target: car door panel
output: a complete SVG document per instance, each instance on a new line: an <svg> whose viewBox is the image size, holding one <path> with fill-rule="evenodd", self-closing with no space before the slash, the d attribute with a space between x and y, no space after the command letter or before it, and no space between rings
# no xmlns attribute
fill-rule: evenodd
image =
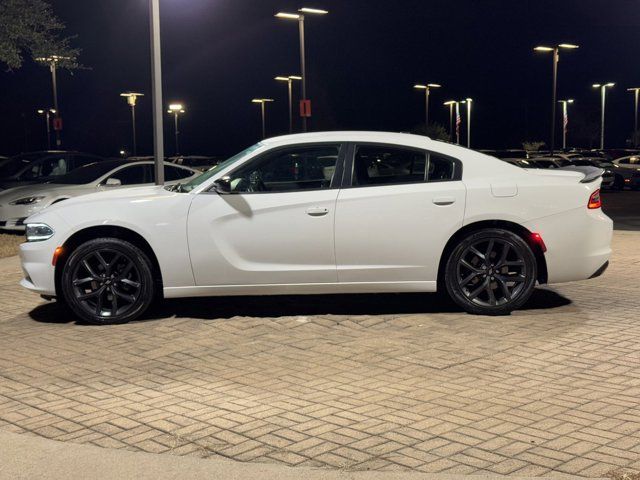
<svg viewBox="0 0 640 480"><path fill-rule="evenodd" d="M189 245L196 285L239 285L317 283L337 282L333 230L338 189L316 191L237 195L200 194L195 197L190 210L188 226ZM327 213L321 215L313 214L319 210Z"/></svg>

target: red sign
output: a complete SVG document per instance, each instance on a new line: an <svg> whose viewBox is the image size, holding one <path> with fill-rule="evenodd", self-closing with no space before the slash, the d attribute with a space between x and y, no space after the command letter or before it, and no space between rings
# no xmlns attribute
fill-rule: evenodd
<svg viewBox="0 0 640 480"><path fill-rule="evenodd" d="M55 131L59 131L63 130L63 122L61 117L57 117L53 119L53 127Z"/></svg>
<svg viewBox="0 0 640 480"><path fill-rule="evenodd" d="M311 100L301 100L300 103L300 116L308 118L312 116L311 113Z"/></svg>

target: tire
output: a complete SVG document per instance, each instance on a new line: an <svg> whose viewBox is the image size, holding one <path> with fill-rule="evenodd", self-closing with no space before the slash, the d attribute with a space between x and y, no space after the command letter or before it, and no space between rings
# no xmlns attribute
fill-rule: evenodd
<svg viewBox="0 0 640 480"><path fill-rule="evenodd" d="M129 242L115 238L103 238L88 241L74 250L65 264L61 276L61 288L64 302L76 317L88 323L98 325L109 325L126 323L139 317L145 312L153 301L155 288L150 260L144 252Z"/></svg>
<svg viewBox="0 0 640 480"><path fill-rule="evenodd" d="M527 301L533 292L537 276L537 265L535 256L529 245L519 236L507 230L494 228L476 231L461 240L453 249L447 261L444 280L449 295L456 304L469 313L481 315L506 315L519 308Z"/></svg>

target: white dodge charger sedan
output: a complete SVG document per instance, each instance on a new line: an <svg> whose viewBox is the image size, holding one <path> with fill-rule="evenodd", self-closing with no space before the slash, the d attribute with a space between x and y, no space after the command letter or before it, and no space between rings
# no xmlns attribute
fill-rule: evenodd
<svg viewBox="0 0 640 480"><path fill-rule="evenodd" d="M481 153L423 137L406 134L371 132L330 132L294 135L264 140L191 181L171 187L154 186L96 193L56 204L27 219L27 242L20 247L25 276L21 285L48 298L56 298L86 322L101 324L123 323L139 317L156 298L234 295L259 295L446 291L461 308L475 314L504 315L525 304L535 285L589 279L605 271L611 251L612 221L602 212L599 192L601 169L583 172L522 169Z"/></svg>

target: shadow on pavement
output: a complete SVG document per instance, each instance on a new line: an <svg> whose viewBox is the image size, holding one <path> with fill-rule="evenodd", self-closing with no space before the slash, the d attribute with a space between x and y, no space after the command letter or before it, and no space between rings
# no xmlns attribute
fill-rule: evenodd
<svg viewBox="0 0 640 480"><path fill-rule="evenodd" d="M151 308L149 312L143 316L142 321L151 321L169 317L190 318L209 320L242 317L275 318L275 317L309 315L387 315L400 314L460 313L461 309L446 297L439 294L409 293L395 294L321 295L232 297L215 297L166 300ZM40 323L62 324L77 321L66 309L54 302L38 306L29 313L32 319ZM537 288L530 299L521 310L537 310L557 308L571 304L570 300L549 289Z"/></svg>

